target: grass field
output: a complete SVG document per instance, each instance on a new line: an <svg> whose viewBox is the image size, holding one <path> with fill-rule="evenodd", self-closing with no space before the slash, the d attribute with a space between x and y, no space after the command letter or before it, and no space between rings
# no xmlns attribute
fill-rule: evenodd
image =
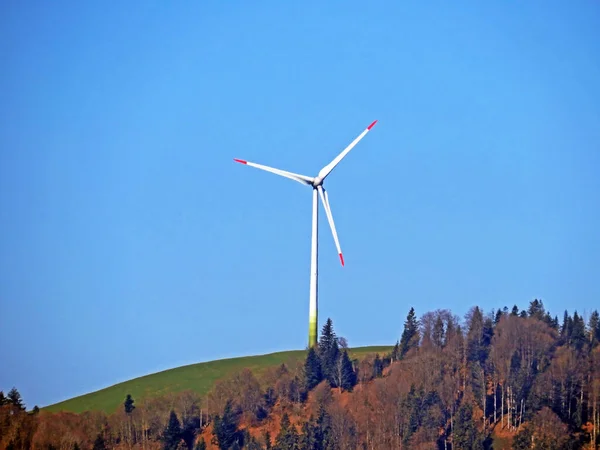
<svg viewBox="0 0 600 450"><path fill-rule="evenodd" d="M103 389L42 408L44 410L53 412L66 411L78 413L94 410L111 413L121 406L127 394L131 394L137 402L144 398L188 390L192 390L201 395L208 393L216 380L226 377L231 374L244 368L250 368L258 378L269 368L282 364L293 364L303 359L306 354L304 350L273 353L264 355L218 360L179 367L148 375L117 384ZM378 353L382 355L387 352L391 351L392 347L379 346L377 347L360 347L348 350L351 357L361 359L367 355Z"/></svg>

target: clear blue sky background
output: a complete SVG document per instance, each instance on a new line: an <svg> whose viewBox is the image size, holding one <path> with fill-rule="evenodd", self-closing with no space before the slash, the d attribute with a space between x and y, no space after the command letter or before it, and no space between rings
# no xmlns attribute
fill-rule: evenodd
<svg viewBox="0 0 600 450"><path fill-rule="evenodd" d="M29 407L41 406L148 373L193 362L304 347L307 343L311 206L311 188L233 162L234 156L312 176L375 119L380 121L326 181L347 267L341 268L321 206L320 327L327 316L352 346L395 343L411 305L419 314L446 307L462 317L476 303L488 310L541 298L554 315L600 307L600 27L600 2L533 1L525 2L315 2L2 2L0 15L0 281L2 361L0 390L17 386Z"/></svg>

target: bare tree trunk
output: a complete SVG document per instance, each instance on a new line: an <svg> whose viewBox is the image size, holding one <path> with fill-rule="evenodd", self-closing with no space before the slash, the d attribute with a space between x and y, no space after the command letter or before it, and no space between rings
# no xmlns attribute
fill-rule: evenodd
<svg viewBox="0 0 600 450"><path fill-rule="evenodd" d="M504 399L505 385L503 382L502 386L501 397L501 429L504 428Z"/></svg>
<svg viewBox="0 0 600 450"><path fill-rule="evenodd" d="M569 387L568 392L568 396L567 400L568 404L568 415L569 421L571 418L571 395L572 387Z"/></svg>
<svg viewBox="0 0 600 450"><path fill-rule="evenodd" d="M454 442L453 437L453 413L454 405L452 405L451 410L450 424L450 428L451 432L450 431L450 436L453 442Z"/></svg>
<svg viewBox="0 0 600 450"><path fill-rule="evenodd" d="M494 382L494 425L496 424L497 418L497 384L498 383Z"/></svg>
<svg viewBox="0 0 600 450"><path fill-rule="evenodd" d="M561 379L561 409L564 414L565 411L565 394L564 381L565 380Z"/></svg>
<svg viewBox="0 0 600 450"><path fill-rule="evenodd" d="M583 404L584 396L585 378L584 374L582 374L581 381L580 399L581 411L581 418L583 422L583 408L584 402Z"/></svg>
<svg viewBox="0 0 600 450"><path fill-rule="evenodd" d="M482 366L481 368L480 366L480 371L482 379L483 389L482 400L483 422L483 430L485 434L486 428L486 415L487 385L485 378L485 373Z"/></svg>
<svg viewBox="0 0 600 450"><path fill-rule="evenodd" d="M592 416L593 418L593 430L592 428L593 437L592 442L595 444L597 437L597 429L599 422L598 407L596 399L594 394L594 399L592 404L593 412Z"/></svg>
<svg viewBox="0 0 600 450"><path fill-rule="evenodd" d="M511 428L511 412L510 393L510 386L507 386L507 426L510 431Z"/></svg>
<svg viewBox="0 0 600 450"><path fill-rule="evenodd" d="M519 422L519 426L521 425L523 416L524 403L524 399L522 397L521 402L521 404Z"/></svg>

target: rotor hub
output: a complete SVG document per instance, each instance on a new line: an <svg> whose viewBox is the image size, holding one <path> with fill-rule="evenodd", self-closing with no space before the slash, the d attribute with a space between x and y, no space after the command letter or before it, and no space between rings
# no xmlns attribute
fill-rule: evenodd
<svg viewBox="0 0 600 450"><path fill-rule="evenodd" d="M312 185L315 189L316 188L323 185L323 183L324 179L318 176L312 181Z"/></svg>

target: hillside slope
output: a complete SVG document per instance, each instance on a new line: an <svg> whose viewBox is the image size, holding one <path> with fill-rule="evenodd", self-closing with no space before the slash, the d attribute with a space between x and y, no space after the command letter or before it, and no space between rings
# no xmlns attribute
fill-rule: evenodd
<svg viewBox="0 0 600 450"><path fill-rule="evenodd" d="M127 394L131 394L136 402L149 397L190 390L194 391L201 395L208 393L216 381L244 368L250 368L259 378L267 369L284 363L290 365L302 360L307 353L303 350L296 350L246 357L233 358L194 364L166 370L127 381L93 392L41 408L51 412L65 411L78 413L95 410L111 413L121 406ZM349 349L349 355L353 358L362 358L367 355L377 353L382 354L391 351L392 347L382 346L373 346Z"/></svg>

